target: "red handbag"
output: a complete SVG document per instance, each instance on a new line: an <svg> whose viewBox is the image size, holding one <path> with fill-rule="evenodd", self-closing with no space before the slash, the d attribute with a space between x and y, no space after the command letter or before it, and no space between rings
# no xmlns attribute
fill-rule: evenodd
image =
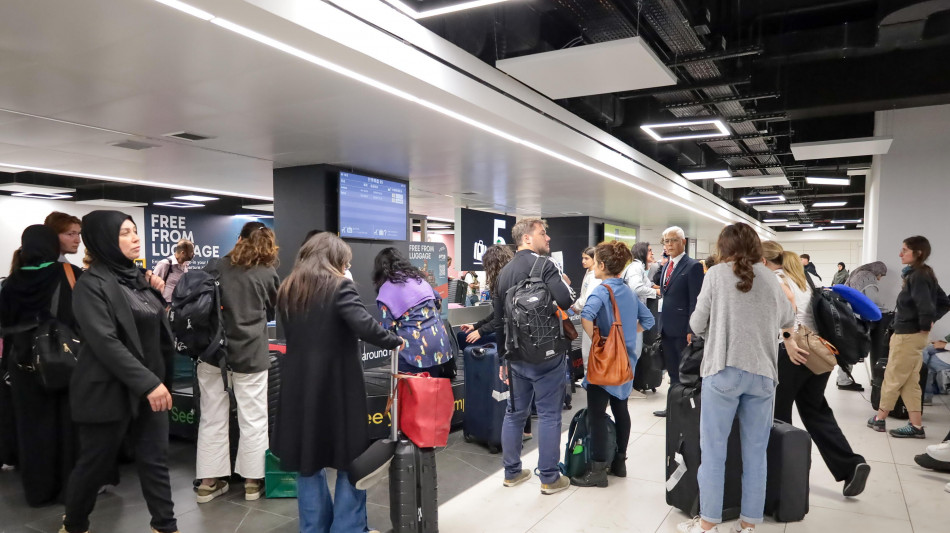
<svg viewBox="0 0 950 533"><path fill-rule="evenodd" d="M399 429L419 448L446 447L451 425L451 421L454 410L454 398L451 381L445 378L432 378L426 373L419 374L398 374Z"/></svg>

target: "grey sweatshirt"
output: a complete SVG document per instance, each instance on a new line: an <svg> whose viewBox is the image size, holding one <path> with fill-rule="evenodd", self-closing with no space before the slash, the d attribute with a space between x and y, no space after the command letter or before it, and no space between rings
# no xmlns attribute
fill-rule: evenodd
<svg viewBox="0 0 950 533"><path fill-rule="evenodd" d="M701 376L706 377L715 374L729 366L755 374L766 376L778 382L777 355L776 341L779 337L781 329L794 326L794 312L774 273L761 263L754 264L754 279L752 289L746 293L741 292L735 287L739 279L733 272L731 262L713 266L705 276L695 309L690 318L692 332L705 338L705 350L701 367Z"/></svg>

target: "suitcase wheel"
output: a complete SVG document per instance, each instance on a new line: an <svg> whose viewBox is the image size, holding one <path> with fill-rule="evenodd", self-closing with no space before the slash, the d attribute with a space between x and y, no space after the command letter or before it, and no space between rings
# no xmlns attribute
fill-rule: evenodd
<svg viewBox="0 0 950 533"><path fill-rule="evenodd" d="M656 393L657 389L654 387L650 389L652 390L651 391L654 393Z"/></svg>
<svg viewBox="0 0 950 533"><path fill-rule="evenodd" d="M465 442L470 443L474 441L473 437L467 434L464 434L463 437Z"/></svg>
<svg viewBox="0 0 950 533"><path fill-rule="evenodd" d="M500 453L501 449L498 446L494 445L488 445L488 451L492 454L496 454Z"/></svg>

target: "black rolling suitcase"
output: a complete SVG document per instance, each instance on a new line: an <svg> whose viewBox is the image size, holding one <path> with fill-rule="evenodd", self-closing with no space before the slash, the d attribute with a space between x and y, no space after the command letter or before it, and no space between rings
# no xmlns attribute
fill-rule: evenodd
<svg viewBox="0 0 950 533"><path fill-rule="evenodd" d="M697 478L698 468L701 460L700 441L700 389L696 387L688 387L682 384L674 384L668 392L666 439L666 502L692 517L699 515L699 488ZM735 419L728 442L722 520L731 520L739 517L741 501L741 450L739 437L738 418Z"/></svg>
<svg viewBox="0 0 950 533"><path fill-rule="evenodd" d="M501 449L501 431L508 402L509 390L507 385L498 378L500 362L496 344L490 343L483 345L469 345L464 350L465 380L465 415L463 423L463 434L466 441L474 441L486 445L491 453L498 453Z"/></svg>
<svg viewBox="0 0 950 533"><path fill-rule="evenodd" d="M392 439L396 441L396 451L389 468L390 514L394 533L438 533L438 512L437 479L435 450L431 448L420 448L399 432L398 392L394 382L392 385L393 402L391 407L392 417ZM398 352L391 353L393 376L398 372Z"/></svg>
<svg viewBox="0 0 950 533"><path fill-rule="evenodd" d="M871 399L872 408L876 410L879 408L882 386L888 358L890 337L893 333L891 327L895 314L892 312L882 313L882 319L872 325L870 332L871 340L870 360L871 364ZM909 414L902 399L899 397L894 407L889 413L889 417L900 419L909 419ZM927 373L927 367L922 365L920 373L920 381L922 396L926 385Z"/></svg>
<svg viewBox="0 0 950 533"><path fill-rule="evenodd" d="M773 516L777 521L786 522L801 521L809 511L809 475L811 463L811 439L808 432L779 420L775 420L770 435L768 447L768 467L765 512Z"/></svg>
<svg viewBox="0 0 950 533"><path fill-rule="evenodd" d="M663 355L661 342L658 338L653 344L644 344L641 353L634 370L633 388L641 392L649 389L656 393L656 388L662 384L663 370Z"/></svg>

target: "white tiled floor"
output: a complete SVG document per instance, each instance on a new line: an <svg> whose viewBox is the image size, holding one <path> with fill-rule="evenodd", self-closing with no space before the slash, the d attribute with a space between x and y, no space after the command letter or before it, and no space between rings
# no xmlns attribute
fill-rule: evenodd
<svg viewBox="0 0 950 533"><path fill-rule="evenodd" d="M573 487L554 496L540 495L538 478L515 488L503 488L500 456L481 461L478 468L485 470L487 465L496 464L491 476L440 506L440 531L535 533L628 531L647 533L674 532L676 524L689 517L665 504L665 421L652 416L652 411L663 408L666 388L644 400L629 400L633 428L628 451L628 478L611 478L607 489ZM933 407L924 408L927 439L895 439L866 427L866 419L872 414L867 368L855 368L855 375L868 389L863 393L838 391L831 378L826 395L842 428L855 450L865 456L872 468L866 491L857 498L845 498L815 448L810 476L810 512L802 522L783 524L768 520L757 530L763 533L825 533L829 531L859 531L863 533L929 533L948 530L950 523L950 494L943 490L950 476L920 468L912 461L915 455L923 452L926 446L941 441L950 426L950 396L937 396ZM535 450L525 455L525 467L534 468L538 455ZM893 428L906 422L890 419L887 427Z"/></svg>

